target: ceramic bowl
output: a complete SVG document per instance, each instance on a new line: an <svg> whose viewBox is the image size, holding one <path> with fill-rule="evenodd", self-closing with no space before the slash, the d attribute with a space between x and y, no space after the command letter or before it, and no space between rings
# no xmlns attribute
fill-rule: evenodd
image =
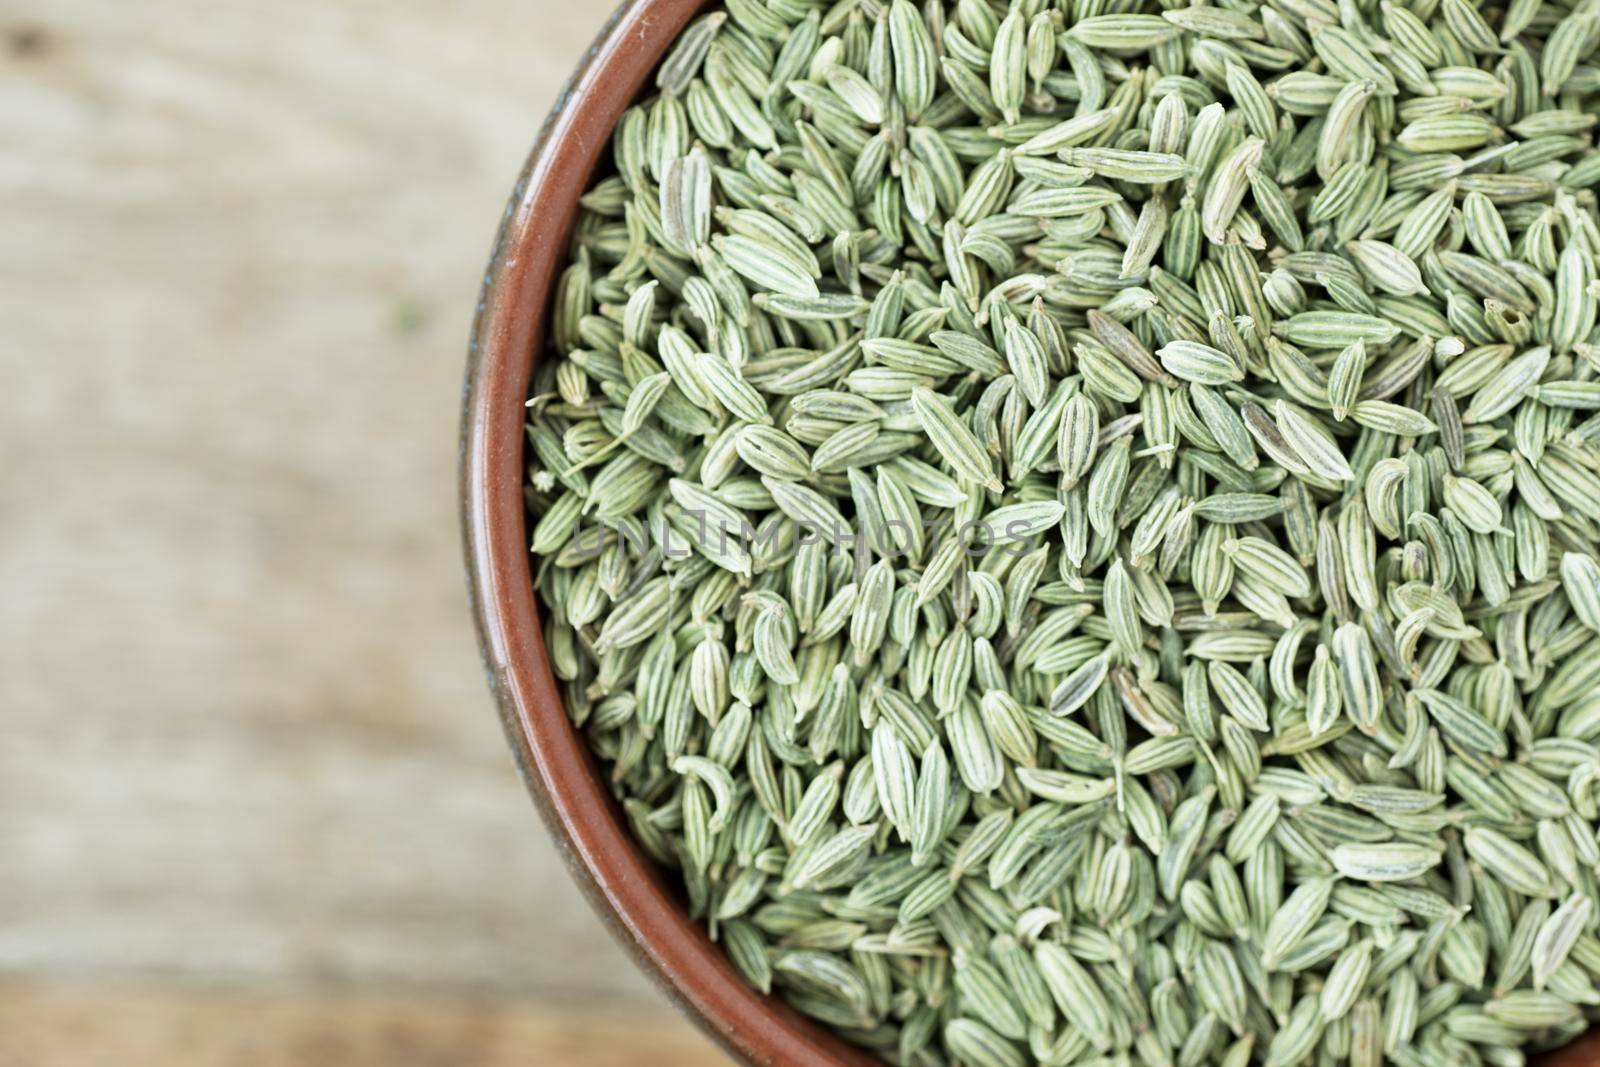
<svg viewBox="0 0 1600 1067"><path fill-rule="evenodd" d="M772 998L750 989L700 924L690 919L672 879L637 847L600 768L564 712L543 642L533 587L523 492L525 473L524 404L535 362L545 355L552 290L562 268L580 198L607 160L612 128L648 82L679 31L713 0L633 0L616 13L578 67L539 135L503 217L481 294L469 355L460 461L460 492L470 589L488 681L525 782L575 877L602 919L648 973L731 1055L760 1067L882 1067L879 1061ZM1543 1067L1600 1067L1599 1032L1543 1060Z"/></svg>

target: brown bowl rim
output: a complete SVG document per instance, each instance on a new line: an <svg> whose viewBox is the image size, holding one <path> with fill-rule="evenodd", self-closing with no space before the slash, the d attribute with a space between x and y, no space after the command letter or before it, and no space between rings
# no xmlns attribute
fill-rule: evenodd
<svg viewBox="0 0 1600 1067"><path fill-rule="evenodd" d="M642 969L700 1028L732 1056L759 1067L881 1067L883 1062L782 1003L749 987L702 927L688 917L677 888L633 840L598 764L569 722L544 647L532 583L523 495L523 408L553 289L580 198L605 154L616 119L637 96L683 25L717 0L626 0L611 16L558 97L524 165L499 226L476 308L468 354L458 457L458 492L469 595L485 674L521 776L570 871L596 913ZM1540 1067L1600 1066L1600 1028L1537 1060Z"/></svg>
<svg viewBox="0 0 1600 1067"><path fill-rule="evenodd" d="M783 1004L750 988L701 925L690 919L667 875L636 846L600 770L563 708L543 643L532 583L523 495L524 406L557 272L563 264L577 203L604 156L617 118L635 98L683 26L713 0L632 0L616 10L558 98L514 187L497 235L477 307L468 354L459 457L459 499L470 596L486 676L521 775L573 876L597 913L637 962L709 1036L737 1058L766 1067L881 1067L881 1062Z"/></svg>

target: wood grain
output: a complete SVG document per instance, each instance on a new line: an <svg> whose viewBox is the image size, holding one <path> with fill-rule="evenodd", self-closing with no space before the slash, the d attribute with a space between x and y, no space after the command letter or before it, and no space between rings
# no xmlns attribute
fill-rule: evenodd
<svg viewBox="0 0 1600 1067"><path fill-rule="evenodd" d="M452 1001L426 998L364 995L313 997L231 992L196 993L161 990L87 989L55 985L0 985L0 1067L102 1067L107 1064L205 1064L220 1067L483 1067L639 1067L706 1067L722 1061L696 1035L666 1019L641 1018L594 1010L559 1012L500 1001Z"/></svg>
<svg viewBox="0 0 1600 1067"><path fill-rule="evenodd" d="M482 0L297 0L221 5L199 0L10 0L0 17L0 313L0 516L0 977L181 988L405 990L660 1009L663 1002L601 929L563 870L517 779L481 676L463 589L454 488L463 352L487 251L512 182L560 84L607 14L608 5Z"/></svg>

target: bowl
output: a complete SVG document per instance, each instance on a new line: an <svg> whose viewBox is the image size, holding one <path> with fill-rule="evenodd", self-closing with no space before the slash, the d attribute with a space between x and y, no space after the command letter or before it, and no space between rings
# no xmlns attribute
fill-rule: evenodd
<svg viewBox="0 0 1600 1067"><path fill-rule="evenodd" d="M674 882L635 843L601 769L565 713L544 645L532 579L524 498L524 407L535 363L544 353L551 299L582 197L608 154L612 128L640 93L682 28L716 0L630 0L612 16L562 92L536 141L503 216L482 288L469 350L463 413L459 490L470 593L487 680L524 781L577 882L600 917L643 969L725 1050L744 1062L762 1067L880 1067L882 1062L783 1004L748 987L699 922L691 920ZM1599 1030L1539 1059L1540 1067L1600 1067Z"/></svg>

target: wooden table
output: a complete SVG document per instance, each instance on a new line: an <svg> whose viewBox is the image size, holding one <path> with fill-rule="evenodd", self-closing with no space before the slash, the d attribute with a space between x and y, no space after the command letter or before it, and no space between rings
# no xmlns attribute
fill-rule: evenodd
<svg viewBox="0 0 1600 1067"><path fill-rule="evenodd" d="M548 105L609 5L507 0L12 0L0 13L0 364L0 1064L588 1064L721 1062L623 957L569 882L516 778L480 673L466 605L453 497L464 344L487 249L511 183Z"/></svg>

